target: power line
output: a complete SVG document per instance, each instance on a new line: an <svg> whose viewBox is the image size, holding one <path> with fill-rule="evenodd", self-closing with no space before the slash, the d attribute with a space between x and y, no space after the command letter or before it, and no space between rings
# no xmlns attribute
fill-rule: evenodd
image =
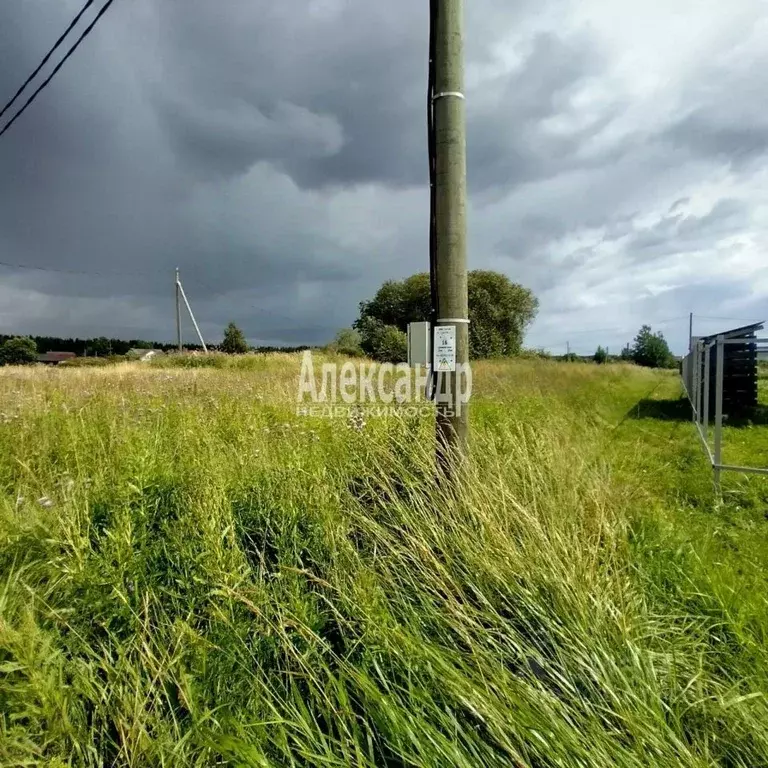
<svg viewBox="0 0 768 768"><path fill-rule="evenodd" d="M24 105L5 126L0 131L1 138L34 101L43 89L48 85L64 64L76 50L82 42L90 33L98 22L113 3L115 0L107 0L106 4L104 5L96 16L72 46L50 74L28 99Z"/></svg>
<svg viewBox="0 0 768 768"><path fill-rule="evenodd" d="M707 320L728 321L748 323L752 323L761 322L761 321L753 319L726 317L702 316L703 315L694 314L694 319Z"/></svg>
<svg viewBox="0 0 768 768"><path fill-rule="evenodd" d="M11 263L0 261L0 266L15 269L63 274L67 274L83 276L114 277L140 277L151 273L130 273L110 272L90 271L63 269L30 265Z"/></svg>
<svg viewBox="0 0 768 768"><path fill-rule="evenodd" d="M63 42L67 36L77 24L89 7L93 4L94 0L88 0L53 46L46 54L40 63L14 95L5 105L0 112L0 119L4 115L30 83L39 73L53 54Z"/></svg>

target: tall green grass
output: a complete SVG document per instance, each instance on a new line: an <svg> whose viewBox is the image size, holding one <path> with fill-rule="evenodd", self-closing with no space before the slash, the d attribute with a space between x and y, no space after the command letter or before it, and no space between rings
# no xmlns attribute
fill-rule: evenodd
<svg viewBox="0 0 768 768"><path fill-rule="evenodd" d="M708 573L719 566L686 547L648 477L637 470L638 434L623 432L616 414L672 379L627 367L570 366L534 361L477 365L473 458L455 495L434 482L430 417L370 419L361 430L352 422L295 417L299 357L274 356L260 370L170 370L137 365L82 371L2 371L0 383L4 414L0 422L0 761L3 765L164 766L755 766L768 764L766 625L758 611L738 615Z"/></svg>

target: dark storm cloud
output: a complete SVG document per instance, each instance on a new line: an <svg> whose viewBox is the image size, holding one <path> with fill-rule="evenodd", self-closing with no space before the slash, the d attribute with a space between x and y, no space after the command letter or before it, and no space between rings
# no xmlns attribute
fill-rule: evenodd
<svg viewBox="0 0 768 768"><path fill-rule="evenodd" d="M165 71L169 78L157 95L158 112L172 147L187 164L209 173L239 173L258 160L268 160L287 171L302 186L311 188L369 182L399 186L424 185L427 173L425 124L427 3L398 0L381 4L340 3L338 12L314 16L306 13L306 3L291 0L274 9L274 4L237 2L226 17L207 0L195 0L184 7L167 3L161 12L162 28L176 54ZM587 52L587 40L565 44L552 35L538 35L522 66L477 94L469 92L469 159L471 184L479 188L501 181L513 185L547 171L540 161L572 152L577 139L535 142L535 124L557 113L576 84L596 69L595 57ZM500 26L494 30L482 25L489 46L525 5L519 4L504 13L494 11ZM468 45L470 63L487 58L487 48ZM486 0L473 7L470 19L480 19L492 4Z"/></svg>
<svg viewBox="0 0 768 768"><path fill-rule="evenodd" d="M213 330L232 316L266 334L313 337L352 319L358 301L373 291L396 262L385 250L397 246L399 270L423 269L414 249L412 225L366 248L359 233L345 230L344 210L330 214L328 193L305 192L374 183L393 188L423 188L426 178L425 118L427 5L398 0L387 4L229 0L226 13L207 0L179 3L139 0L131 5L117 3L37 102L0 143L0 252L11 262L93 273L83 275L22 271L7 273L4 285L25 294L48 297L33 317L50 324L50 313L59 313L62 333L79 327L87 316L83 305L111 296L124 308L102 322L129 325L129 306L142 307L140 325L151 329L153 306L164 324L174 266L180 265L204 326ZM483 125L488 120L502 123L509 138L525 133L516 127L553 113L551 88L563 93L579 73L560 75L564 67L580 70L577 52L568 53L554 38L539 38L512 79L494 85L505 93L498 109L479 100L469 113L474 186L501 180L482 144L501 139ZM29 0L0 5L0 94L11 94L77 10L76 3ZM528 3L509 5L482 0L467 17L469 64L493 62L489 49L528 8ZM247 303L217 300L243 288L262 311L251 317ZM519 113L509 110L508 100L527 82ZM507 164L518 183L534 173L533 168L518 174ZM295 329L277 316L280 311L300 322Z"/></svg>
<svg viewBox="0 0 768 768"><path fill-rule="evenodd" d="M718 51L701 68L684 93L682 115L672 122L663 138L676 148L729 165L738 170L742 170L764 156L768 150L768 118L763 107L763 90L761 80L755 73L764 71L768 61L765 46L761 45L749 55L743 51L741 58L735 58L730 50Z"/></svg>
<svg viewBox="0 0 768 768"><path fill-rule="evenodd" d="M0 142L0 260L100 274L80 275L0 270L0 331L168 337L173 334L173 270L178 265L205 335L217 338L227 320L239 322L253 341L322 342L354 317L359 300L369 297L383 280L426 269L427 175L425 126L428 3L402 0L379 3L343 0L134 0L115 5L38 101ZM607 240L625 240L633 259L659 258L695 247L749 225L747 211L725 201L703 217L684 216L687 201L679 201L652 227L635 224L660 188L696 182L692 164L715 160L741 164L763 152L760 102L727 79L709 77L711 87L692 83L677 114L642 138L632 130L602 138L627 108L627 96L608 87L584 102L583 93L606 79L612 65L598 39L559 21L572 6L561 1L468 0L466 5L468 169L472 200L470 266L498 268L539 291L553 290L590 264L592 250L579 242L556 258L552 249L586 228L601 229ZM14 91L78 10L82 0L3 0L0 4L0 99ZM723 109L726 91L733 96L734 109Z"/></svg>

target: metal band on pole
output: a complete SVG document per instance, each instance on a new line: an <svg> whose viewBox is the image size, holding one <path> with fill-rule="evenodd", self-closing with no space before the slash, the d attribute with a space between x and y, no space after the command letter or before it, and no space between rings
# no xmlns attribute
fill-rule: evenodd
<svg viewBox="0 0 768 768"><path fill-rule="evenodd" d="M441 92L434 95L432 100L435 101L441 98L452 97L460 99L465 101L465 96L463 93L456 91L449 91L445 92Z"/></svg>

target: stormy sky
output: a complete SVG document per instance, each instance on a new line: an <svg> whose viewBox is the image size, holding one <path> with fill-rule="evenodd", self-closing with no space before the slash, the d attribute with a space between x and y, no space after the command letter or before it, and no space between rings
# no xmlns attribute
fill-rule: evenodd
<svg viewBox="0 0 768 768"><path fill-rule="evenodd" d="M383 280L427 269L427 172L425 122L427 0L117 0L94 31L27 113L0 140L0 263L41 267L49 271L0 266L0 332L173 339L173 270L177 265L206 339L215 343L229 320L239 323L253 344L323 343L355 318L358 302L371 296ZM470 268L495 268L534 290L542 305L527 345L589 353L600 343L618 351L644 321L663 331L677 352L687 345L687 312L697 313L696 331L713 332L750 320L768 319L768 172L768 126L764 82L768 64L768 7L758 0L570 0L467 0L466 11ZM0 103L13 94L83 4L83 0L1 0L0 5Z"/></svg>

